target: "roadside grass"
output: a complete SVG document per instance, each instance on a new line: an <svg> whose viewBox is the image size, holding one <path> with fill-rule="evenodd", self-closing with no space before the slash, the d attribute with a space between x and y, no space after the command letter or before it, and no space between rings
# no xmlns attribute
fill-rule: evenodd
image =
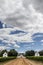
<svg viewBox="0 0 43 65"><path fill-rule="evenodd" d="M40 61L43 62L43 56L38 56L40 57L36 56L38 57L32 56L26 56L26 58L32 60L36 61Z"/></svg>

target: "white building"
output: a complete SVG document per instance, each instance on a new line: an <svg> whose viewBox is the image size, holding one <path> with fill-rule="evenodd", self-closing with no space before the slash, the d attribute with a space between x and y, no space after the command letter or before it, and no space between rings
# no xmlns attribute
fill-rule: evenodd
<svg viewBox="0 0 43 65"><path fill-rule="evenodd" d="M3 55L3 57L8 57L8 55L6 51Z"/></svg>
<svg viewBox="0 0 43 65"><path fill-rule="evenodd" d="M40 56L39 52L35 52L35 56Z"/></svg>

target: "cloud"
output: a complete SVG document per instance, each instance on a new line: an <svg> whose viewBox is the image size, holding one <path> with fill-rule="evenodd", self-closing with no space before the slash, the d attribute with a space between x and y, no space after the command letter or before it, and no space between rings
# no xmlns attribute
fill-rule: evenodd
<svg viewBox="0 0 43 65"><path fill-rule="evenodd" d="M5 48L5 46L0 46L0 50L4 50Z"/></svg>
<svg viewBox="0 0 43 65"><path fill-rule="evenodd" d="M15 32L17 29L15 28L3 28L5 29L1 29L0 32L0 38L4 40L4 42L5 40L7 44L7 40L10 44L12 42L13 43L16 39L19 43L20 41L23 42L28 41L32 41L32 39L30 33L26 33L26 32L21 30L20 33L16 34L14 34L10 35L10 32L13 31ZM19 29L18 28L18 30L19 30ZM23 32L25 33L22 33Z"/></svg>
<svg viewBox="0 0 43 65"><path fill-rule="evenodd" d="M3 0L1 1L0 2L0 13L1 11L0 17L1 15L0 19L3 19L1 18L5 19L7 16L7 15L11 14L21 7L21 3L22 5L21 0L15 0L17 1L11 0Z"/></svg>
<svg viewBox="0 0 43 65"><path fill-rule="evenodd" d="M20 46L16 44L16 42L12 39L8 37L10 39L3 40L1 41L7 45L4 46L8 45L6 46L12 47L12 44L14 48L19 48Z"/></svg>
<svg viewBox="0 0 43 65"><path fill-rule="evenodd" d="M23 0L23 5L27 10L30 3L31 5L32 0Z"/></svg>
<svg viewBox="0 0 43 65"><path fill-rule="evenodd" d="M20 48L20 46L16 44L13 46L16 48Z"/></svg>
<svg viewBox="0 0 43 65"><path fill-rule="evenodd" d="M43 13L43 0L33 0L33 5L35 9L39 12Z"/></svg>
<svg viewBox="0 0 43 65"><path fill-rule="evenodd" d="M32 36L34 41L42 42L43 38L43 33L34 33L36 34L32 34L34 35Z"/></svg>
<svg viewBox="0 0 43 65"><path fill-rule="evenodd" d="M41 13L43 13L43 0L23 0L23 4L26 9L28 9L29 4L32 4L36 10L37 11Z"/></svg>
<svg viewBox="0 0 43 65"><path fill-rule="evenodd" d="M13 43L14 47L18 47L19 49L19 45L17 44L16 44L15 40L18 42L35 42L33 41L37 42L37 38L40 42L41 41L43 37L42 38L43 30L43 10L42 6L43 4L42 3L43 1L41 0L41 2L40 4L40 0L0 0L0 20L4 23L3 26L5 28L1 29L0 30L0 40L1 40L10 46L10 43L12 45ZM36 36L33 35L36 33ZM38 32L38 36L37 34ZM40 33L42 34L39 34Z"/></svg>
<svg viewBox="0 0 43 65"><path fill-rule="evenodd" d="M28 0L25 0L25 2L21 0L15 0L17 1L12 0L8 0L10 1L6 0L7 1L3 0L5 1L4 2L1 6L1 10L2 8L2 7L5 8L4 10L7 15L5 15L6 17L4 20L5 23L6 21L6 24L9 24L15 27L18 27L24 30L24 29L27 30L32 33L35 32L33 33L37 32L35 31L40 32L40 29L42 33L43 32L42 27L43 29L43 14L36 11L36 10L33 5L35 5L33 2L33 0L32 1ZM28 8L26 9L24 6L25 3L26 7L27 7L28 4ZM27 4L26 5L26 2L29 3ZM16 8L13 7L14 5L15 7ZM4 4L4 7L3 5ZM5 5L6 5L6 6L5 7ZM20 5L20 6L19 7L19 5ZM3 13L4 13L5 12L3 12ZM35 25L35 23L36 23L36 24ZM37 29L38 29L38 30L37 31ZM2 1L2 2L3 2L3 1ZM2 12L2 11L1 11L1 12Z"/></svg>
<svg viewBox="0 0 43 65"><path fill-rule="evenodd" d="M22 35L27 33L21 30L14 30L16 31L12 30L10 33L10 35L16 34L20 34L18 35L22 34Z"/></svg>
<svg viewBox="0 0 43 65"><path fill-rule="evenodd" d="M1 51L7 49L11 47L4 46L0 46L0 49Z"/></svg>
<svg viewBox="0 0 43 65"><path fill-rule="evenodd" d="M9 48L11 48L12 47L17 49L21 47L13 40L9 40L11 39L7 40L2 40L2 43L5 44L6 47L7 45L6 49Z"/></svg>
<svg viewBox="0 0 43 65"><path fill-rule="evenodd" d="M18 15L16 15L18 13L8 16L8 18L7 17L5 21L6 21L6 23L8 23L8 24L12 24L15 28L16 26L24 30L26 30L29 31L30 33L40 32L41 29L41 32L43 32L42 28L43 28L43 15L41 13L39 13L33 8L32 4L31 4L28 6L28 10L25 10L25 9L19 12L19 14ZM16 22L15 19L16 19ZM23 14L21 15L21 14ZM37 23L35 24L35 23ZM24 12L24 13L23 13ZM14 15L14 16L13 15ZM13 16L13 17L12 16ZM21 17L21 18L20 18ZM23 17L23 18L22 17ZM24 23L25 22L25 23Z"/></svg>

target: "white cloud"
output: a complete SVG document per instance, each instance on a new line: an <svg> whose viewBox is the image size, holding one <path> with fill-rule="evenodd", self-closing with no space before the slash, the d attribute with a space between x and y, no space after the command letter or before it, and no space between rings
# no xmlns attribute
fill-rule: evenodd
<svg viewBox="0 0 43 65"><path fill-rule="evenodd" d="M0 40L3 41L3 38L0 37Z"/></svg>
<svg viewBox="0 0 43 65"><path fill-rule="evenodd" d="M7 16L8 15L13 13L17 11L17 9L21 8L22 7L21 3L22 4L21 0L1 0L3 1L0 0L0 13L1 11L0 15L0 19L5 19Z"/></svg>
<svg viewBox="0 0 43 65"><path fill-rule="evenodd" d="M19 48L21 47L17 44L16 43L12 38L12 41L10 37L8 40L2 40L2 42L6 43L9 47L10 45L11 47L12 43L14 48Z"/></svg>
<svg viewBox="0 0 43 65"><path fill-rule="evenodd" d="M0 46L0 50L4 50L5 48L5 46Z"/></svg>
<svg viewBox="0 0 43 65"><path fill-rule="evenodd" d="M20 48L20 46L16 44L13 46L16 48Z"/></svg>
<svg viewBox="0 0 43 65"><path fill-rule="evenodd" d="M43 42L43 40L40 41Z"/></svg>
<svg viewBox="0 0 43 65"><path fill-rule="evenodd" d="M32 4L28 4L28 9L26 9L23 7L23 1L22 0L16 0L14 1L14 0L4 0L4 1L0 1L1 2L0 8L1 8L1 14L4 14L6 16L6 19L8 18L11 18L12 19L14 17L14 18L18 18L18 21L16 23L14 21L10 21L9 20L7 21L5 20L5 22L14 25L20 23L22 25L22 24L25 25L23 28L26 28L26 29L30 27L31 28L32 27L34 29L35 28L35 31L38 26L38 30L39 28L43 27L42 25L43 25L43 22L42 21L43 21L43 14L39 13L34 9ZM23 20L22 17L20 18L20 16L24 16ZM25 0L26 2L28 2L28 0L27 1ZM3 10L5 10L3 11ZM17 13L17 12L19 12ZM2 16L4 16L2 15ZM8 15L10 15L8 16ZM21 22L21 21L23 21ZM19 17L19 18L18 17ZM20 19L19 18L20 18ZM30 21L30 22L29 22ZM40 21L41 21L41 22ZM25 22L25 23L24 22ZM24 23L24 24L23 23ZM36 24L35 24L36 23ZM27 27L28 26L28 27Z"/></svg>
<svg viewBox="0 0 43 65"><path fill-rule="evenodd" d="M33 42L32 37L31 37L34 33L41 32L43 33L43 14L36 11L33 6L32 3L28 5L28 6L27 10L23 5L23 1L21 0L5 0L3 1L0 2L1 3L0 6L1 15L0 13L0 19L4 19L4 22L7 24L13 25L15 27L13 28L5 28L0 30L0 38L4 39L9 39L7 41L5 40L3 41L9 43L14 43L15 40L23 42ZM24 30L29 33L25 35L19 37L19 35L9 35L10 32L14 30L15 32L16 29ZM20 35L22 35L21 33Z"/></svg>
<svg viewBox="0 0 43 65"><path fill-rule="evenodd" d="M0 30L0 39L4 40L3 41L3 42L10 43L14 43L15 39L16 40L19 42L25 42L32 41L31 34L29 33L25 33L27 34L20 32L22 33L16 34L14 34L10 35L10 32L13 31L19 30L24 31L21 29L16 27L14 28L4 28ZM25 29L24 32L26 32Z"/></svg>
<svg viewBox="0 0 43 65"><path fill-rule="evenodd" d="M0 49L1 51L7 49L11 47L4 46L0 46Z"/></svg>
<svg viewBox="0 0 43 65"><path fill-rule="evenodd" d="M32 2L31 4L28 4L28 9L24 8L24 6L23 6L23 1L22 0L16 0L15 2L14 0L5 0L0 3L3 3L3 4L1 4L1 9L2 11L1 12L3 12L2 14L4 14L6 16L6 20L4 20L7 23L12 25L14 25L14 28L16 26L22 29L24 29L30 32L31 34L36 32L40 32L41 29L41 32L43 32L42 28L43 29L43 14L36 11L33 6ZM4 9L2 10L2 6ZM4 14L4 12L6 13ZM28 0L26 1L27 2ZM15 19L13 20L13 19ZM4 3L3 2L4 2ZM15 7L14 7L15 6ZM4 11L3 11L4 10ZM3 15L2 15L3 16ZM20 18L21 17L21 18ZM22 17L23 17L23 18ZM16 19L16 20L15 20Z"/></svg>
<svg viewBox="0 0 43 65"><path fill-rule="evenodd" d="M43 32L42 28L43 29L43 14L42 13L39 13L33 8L33 5L31 4L28 6L28 10L25 9L24 10L20 11L20 14L18 14L18 16L15 13L16 16L18 18L16 22L13 21L13 22L9 20L6 22L5 22L14 25L14 28L16 26L22 29L21 29L29 31L29 33L33 34L33 33L35 33L35 32ZM19 15L22 16L23 15L25 18L24 19L21 18L19 19L18 17L19 17ZM23 14L21 15L21 14ZM15 17L15 16L14 17ZM16 18L15 18L16 19Z"/></svg>

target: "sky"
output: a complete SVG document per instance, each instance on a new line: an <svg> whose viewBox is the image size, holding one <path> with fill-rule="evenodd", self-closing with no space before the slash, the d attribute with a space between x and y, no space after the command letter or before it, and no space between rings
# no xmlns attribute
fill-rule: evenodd
<svg viewBox="0 0 43 65"><path fill-rule="evenodd" d="M38 51L43 50L43 0L0 0L0 50L4 50L5 49L10 50L11 49L15 49L19 52L24 52L28 50L33 50Z"/></svg>

